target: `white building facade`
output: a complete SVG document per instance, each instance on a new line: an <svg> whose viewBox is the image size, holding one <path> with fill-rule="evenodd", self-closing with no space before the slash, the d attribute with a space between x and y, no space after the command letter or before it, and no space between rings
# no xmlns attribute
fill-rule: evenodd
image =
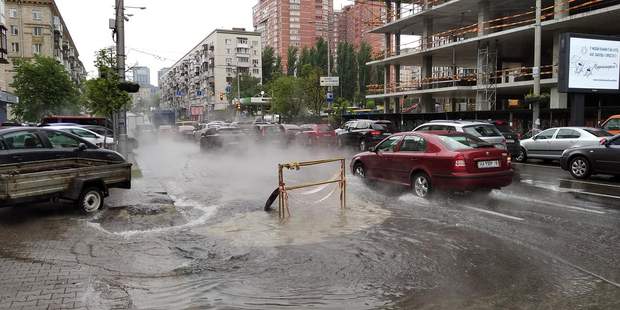
<svg viewBox="0 0 620 310"><path fill-rule="evenodd" d="M199 120L210 111L226 111L232 109L230 102L236 95L231 93L233 84L237 78L238 73L241 77L247 75L257 78L262 78L261 45L261 33L247 31L241 28L233 28L232 30L216 29L166 71L161 77L160 81L162 105L177 110L180 115L184 115L191 119Z"/></svg>

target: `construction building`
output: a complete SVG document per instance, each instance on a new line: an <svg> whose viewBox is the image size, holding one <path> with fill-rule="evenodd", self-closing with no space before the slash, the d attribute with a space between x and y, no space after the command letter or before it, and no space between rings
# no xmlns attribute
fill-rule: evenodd
<svg viewBox="0 0 620 310"><path fill-rule="evenodd" d="M283 70L286 71L287 67L287 51L290 46L298 47L300 50L304 47L312 47L316 42L317 38L323 38L331 43L332 50L335 50L335 42L333 34L333 0L259 0L257 4L253 7L253 22L255 31L261 34L263 44L263 48L269 46L273 48L276 55L281 58Z"/></svg>
<svg viewBox="0 0 620 310"><path fill-rule="evenodd" d="M375 52L383 50L385 37L383 34L368 32L372 29L372 25L368 21L373 19L376 16L380 16L385 14L385 7L380 3L364 0L355 0L354 3L343 7L341 10L334 12L334 25L336 42L346 42L352 44L357 50L362 42L368 43Z"/></svg>
<svg viewBox="0 0 620 310"><path fill-rule="evenodd" d="M560 63L560 35L568 32L604 35L620 35L620 0L539 0L539 7L536 0L376 0L385 7L385 14L368 21L376 27L371 32L385 36L385 50L382 57L367 65L385 67L385 85L370 85L368 99L384 102L384 115L376 117L392 117L407 128L425 120L438 119L503 119L512 121L513 129L524 132L534 126L543 128L573 124L594 126L607 115L620 112L619 96L612 94L587 94L583 109L576 106L567 94L558 90L558 78ZM403 66L417 67L418 76L402 82L400 70ZM536 42L535 33L538 20L541 33L540 41ZM540 96L533 93L536 85L540 85ZM400 111L408 111L404 116Z"/></svg>
<svg viewBox="0 0 620 310"><path fill-rule="evenodd" d="M173 65L164 72L160 79L161 105L175 109L181 118L185 117L194 120L204 120L209 112L222 115L231 110L231 99L237 96L231 93L233 82L246 75L262 79L262 62L261 37L260 33L246 31L242 28L233 28L232 30L216 29Z"/></svg>

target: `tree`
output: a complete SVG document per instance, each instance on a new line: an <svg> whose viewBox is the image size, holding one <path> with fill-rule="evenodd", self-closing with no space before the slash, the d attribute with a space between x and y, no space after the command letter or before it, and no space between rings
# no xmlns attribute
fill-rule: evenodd
<svg viewBox="0 0 620 310"><path fill-rule="evenodd" d="M316 116L320 116L320 113L324 103L325 103L325 94L324 90L320 85L321 69L307 64L302 68L300 83L303 91L303 95L302 99L305 106L312 111Z"/></svg>
<svg viewBox="0 0 620 310"><path fill-rule="evenodd" d="M289 47L287 51L287 75L290 76L294 76L297 65L297 55L299 51L298 47L293 46L289 46Z"/></svg>
<svg viewBox="0 0 620 310"><path fill-rule="evenodd" d="M116 58L110 51L105 49L99 51L96 56L95 65L99 73L99 78L88 80L85 84L85 97L86 106L92 113L107 117L111 117L115 113L128 106L132 99L127 92L120 90L119 85L120 77L117 71Z"/></svg>
<svg viewBox="0 0 620 310"><path fill-rule="evenodd" d="M54 114L58 114L78 112L79 108L77 104L78 100L78 92L75 84L71 80L63 65L53 58L36 55L33 60L15 59L14 66L15 74L13 82L9 85L15 89L15 93L19 98L19 102L13 106L13 115L20 120L34 122L39 121L44 116Z"/></svg>
<svg viewBox="0 0 620 310"><path fill-rule="evenodd" d="M311 62L313 66L320 68L322 74L326 74L328 71L328 50L327 43L321 36L316 40L315 47L311 51Z"/></svg>
<svg viewBox="0 0 620 310"><path fill-rule="evenodd" d="M273 71L275 60L275 54L273 48L269 46L267 46L262 52L262 65L263 83L266 84L273 80Z"/></svg>
<svg viewBox="0 0 620 310"><path fill-rule="evenodd" d="M350 101L354 100L355 95L357 88L357 65L355 52L353 46L346 42L338 43L337 74L340 80L339 95L342 97Z"/></svg>
<svg viewBox="0 0 620 310"><path fill-rule="evenodd" d="M287 76L282 76L272 82L271 89L273 95L272 102L272 111L281 115L282 119L287 122L290 122L300 115L303 110L303 106L300 98L303 91L300 86L298 78Z"/></svg>
<svg viewBox="0 0 620 310"><path fill-rule="evenodd" d="M282 71L283 71L282 67L282 63L280 55L275 58L275 62L274 65L272 69L272 79L277 79L278 77L282 76Z"/></svg>
<svg viewBox="0 0 620 310"><path fill-rule="evenodd" d="M261 88L260 83L260 79L252 76L248 74L242 74L239 78L239 82L238 84L238 79L234 78L232 85L232 96L236 98L238 93L237 89L239 83L241 86L240 90L241 98L244 98L256 96L260 94Z"/></svg>
<svg viewBox="0 0 620 310"><path fill-rule="evenodd" d="M301 51L299 58L297 62L297 73L301 73L303 66L308 64L312 65L312 53L310 49L306 47L304 47Z"/></svg>
<svg viewBox="0 0 620 310"><path fill-rule="evenodd" d="M359 50L357 54L357 69L358 79L357 77L358 84L359 94L364 102L367 91L367 87L370 83L370 68L365 64L372 60L372 48L367 42L362 42L360 46Z"/></svg>

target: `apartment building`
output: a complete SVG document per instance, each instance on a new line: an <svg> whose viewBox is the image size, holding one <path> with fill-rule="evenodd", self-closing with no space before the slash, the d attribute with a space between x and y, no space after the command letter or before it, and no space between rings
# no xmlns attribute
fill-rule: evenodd
<svg viewBox="0 0 620 310"><path fill-rule="evenodd" d="M151 85L150 76L150 70L148 67L142 66L136 66L131 69L133 76L133 82L137 83L141 85Z"/></svg>
<svg viewBox="0 0 620 310"><path fill-rule="evenodd" d="M332 29L333 20L333 0L261 0L253 7L253 20L255 31L261 34L263 47L271 46L277 55L281 57L283 69L286 71L287 65L287 51L290 46L295 46L300 48L313 46L316 42L317 38L321 37L330 42L333 50L335 50L335 42Z"/></svg>
<svg viewBox="0 0 620 310"><path fill-rule="evenodd" d="M16 97L7 91L8 87L8 83L4 78L6 74L4 73L9 70L8 65L8 61L7 36L7 32L5 10L5 0L0 0L0 122L6 121L7 117L7 104L16 103Z"/></svg>
<svg viewBox="0 0 620 310"><path fill-rule="evenodd" d="M262 65L261 34L256 32L249 32L242 28L233 28L232 30L216 29L167 70L161 77L160 82L162 105L177 109L180 115L184 115L192 119L201 120L208 111L213 111L218 113L230 110L229 99L236 95L231 93L233 81L239 75L248 75L258 78L262 78Z"/></svg>
<svg viewBox="0 0 620 310"><path fill-rule="evenodd" d="M345 6L341 10L334 13L334 28L337 37L336 42L348 42L358 49L362 42L368 43L375 52L382 51L384 48L385 35L378 33L371 33L372 27L375 21L385 14L385 8L381 3L365 0L355 0L353 4Z"/></svg>
<svg viewBox="0 0 620 310"><path fill-rule="evenodd" d="M167 67L166 67L159 69L157 73L158 81L158 86L161 86L160 80L161 82L162 76L170 69Z"/></svg>
<svg viewBox="0 0 620 310"><path fill-rule="evenodd" d="M87 77L83 64L79 59L79 54L57 6L54 0L6 0L6 21L8 32L8 53L9 59L18 58L32 58L36 53L54 58L64 65L73 80L78 83ZM10 85L13 75L9 72L7 79Z"/></svg>
<svg viewBox="0 0 620 310"><path fill-rule="evenodd" d="M367 98L385 101L385 113L400 114L402 98L414 98L420 103L405 120L417 121L436 118L469 119L506 119L512 121L515 129L525 131L536 123L533 119L540 109L539 123L541 127L575 124L595 125L598 120L608 114L620 112L616 95L592 94L586 96L585 107L579 108L566 94L558 90L559 67L563 65L560 61L560 35L567 32L604 35L618 35L620 31L617 21L620 17L620 2L613 0L592 1L580 0L541 0L541 7L535 10L536 0L423 0L409 1L387 0L375 2L385 6L384 24L375 27L372 32L386 36L384 58L367 63L372 66L383 66L386 70L386 84L370 86ZM400 73L402 66L420 67L419 78L403 82ZM535 77L539 77L543 96L535 102L528 100L534 87ZM535 44L535 26L537 11L541 17L541 45ZM401 44L401 35L414 35L419 39ZM541 66L535 66L535 51L541 52Z"/></svg>

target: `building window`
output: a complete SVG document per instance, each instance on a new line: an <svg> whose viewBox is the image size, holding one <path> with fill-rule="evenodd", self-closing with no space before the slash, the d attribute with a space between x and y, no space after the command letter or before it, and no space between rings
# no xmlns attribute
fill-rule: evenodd
<svg viewBox="0 0 620 310"><path fill-rule="evenodd" d="M33 44L32 46L33 54L40 54L41 52L42 47L41 44Z"/></svg>
<svg viewBox="0 0 620 310"><path fill-rule="evenodd" d="M229 74L232 74L233 73L233 69L231 68L226 68L226 72Z"/></svg>
<svg viewBox="0 0 620 310"><path fill-rule="evenodd" d="M12 43L11 44L11 52L15 53L19 52L19 43L15 42L14 42Z"/></svg>
<svg viewBox="0 0 620 310"><path fill-rule="evenodd" d="M253 59L252 61L253 65L258 65L259 62L258 59Z"/></svg>
<svg viewBox="0 0 620 310"><path fill-rule="evenodd" d="M259 69L253 69L252 72L254 75L259 75L260 74Z"/></svg>
<svg viewBox="0 0 620 310"><path fill-rule="evenodd" d="M35 10L32 11L32 16L33 20L40 20L42 19L42 15L41 11Z"/></svg>
<svg viewBox="0 0 620 310"><path fill-rule="evenodd" d="M34 27L33 30L33 35L36 36L41 36L42 34L42 28L40 27Z"/></svg>
<svg viewBox="0 0 620 310"><path fill-rule="evenodd" d="M19 31L17 26L13 25L11 25L10 28L11 34L15 36L19 34Z"/></svg>
<svg viewBox="0 0 620 310"><path fill-rule="evenodd" d="M231 65L232 63L232 58L226 58L226 65Z"/></svg>
<svg viewBox="0 0 620 310"><path fill-rule="evenodd" d="M10 9L9 10L9 17L12 18L17 18L17 9L13 8L12 8Z"/></svg>
<svg viewBox="0 0 620 310"><path fill-rule="evenodd" d="M246 38L237 38L237 44L248 44L248 39Z"/></svg>
<svg viewBox="0 0 620 310"><path fill-rule="evenodd" d="M226 54L230 54L231 52L231 50L230 49L226 49Z"/></svg>
<svg viewBox="0 0 620 310"><path fill-rule="evenodd" d="M249 61L249 57L237 57L238 64L239 63L248 63Z"/></svg>
<svg viewBox="0 0 620 310"><path fill-rule="evenodd" d="M226 45L230 45L231 43L231 39L225 39L225 43Z"/></svg>

